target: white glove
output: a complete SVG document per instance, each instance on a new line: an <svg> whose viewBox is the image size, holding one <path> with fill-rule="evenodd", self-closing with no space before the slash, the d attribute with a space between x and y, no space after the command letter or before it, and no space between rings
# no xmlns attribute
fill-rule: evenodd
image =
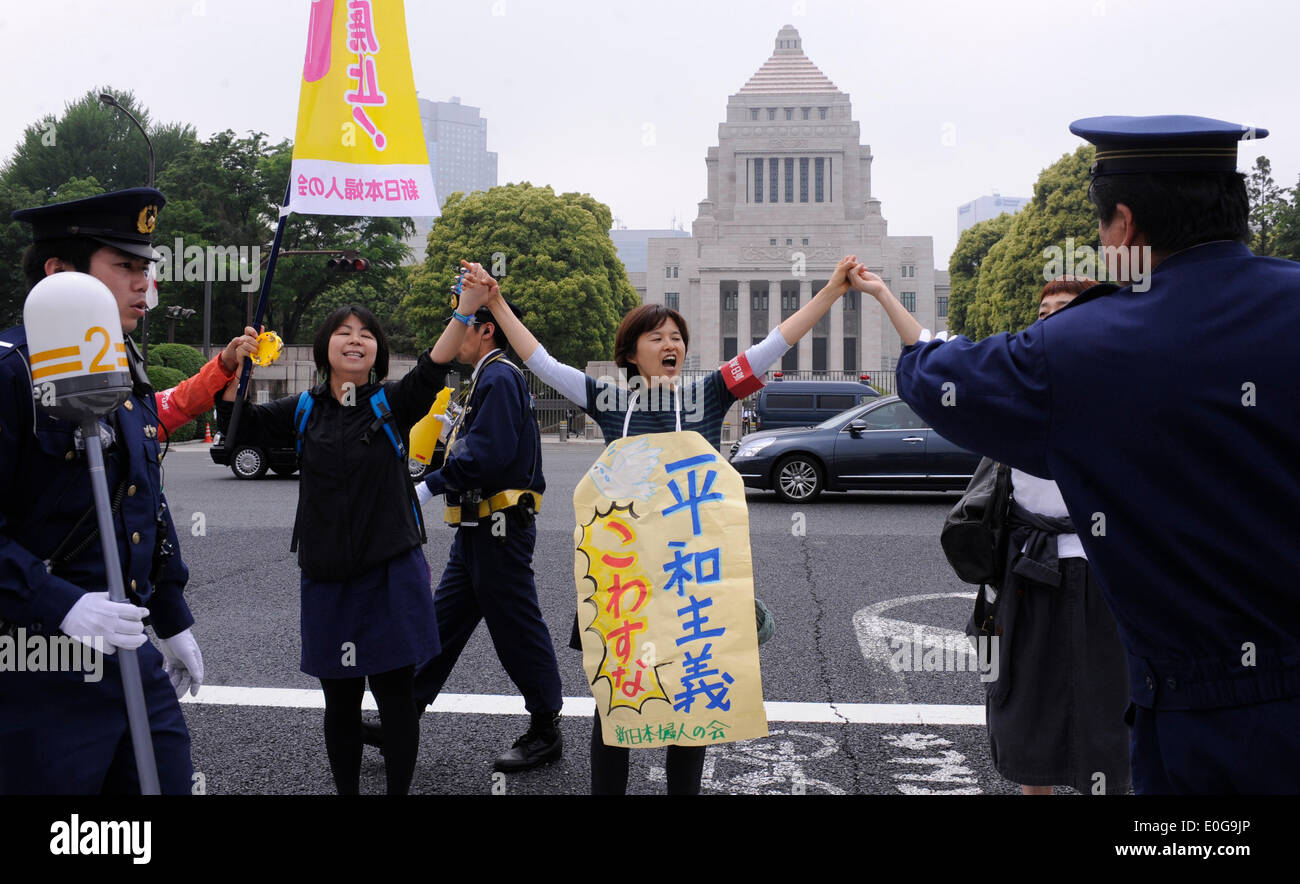
<svg viewBox="0 0 1300 884"><path fill-rule="evenodd" d="M445 414L438 414L433 416L442 424L439 433L439 439L444 442L454 425L455 419Z"/></svg>
<svg viewBox="0 0 1300 884"><path fill-rule="evenodd" d="M435 496L426 483L422 481L417 484L417 496L420 507L422 508Z"/></svg>
<svg viewBox="0 0 1300 884"><path fill-rule="evenodd" d="M170 679L179 700L187 692L196 697L204 677L203 659L197 643L192 634L189 628L170 638L158 640L164 659L164 670Z"/></svg>
<svg viewBox="0 0 1300 884"><path fill-rule="evenodd" d="M108 599L108 591L85 593L69 611L60 625L60 630L66 635L92 647L93 638L102 638L104 644L103 653L114 654L117 647L136 649L146 641L143 620L149 614L148 610L126 602L115 602Z"/></svg>

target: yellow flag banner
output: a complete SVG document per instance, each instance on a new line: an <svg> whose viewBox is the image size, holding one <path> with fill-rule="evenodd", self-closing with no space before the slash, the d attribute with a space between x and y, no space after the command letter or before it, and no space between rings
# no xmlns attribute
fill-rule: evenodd
<svg viewBox="0 0 1300 884"><path fill-rule="evenodd" d="M687 432L640 435L612 442L575 488L575 572L584 666L601 720L606 745L641 748L674 745L701 746L767 736L759 663L747 508L742 478L698 432Z"/></svg>
<svg viewBox="0 0 1300 884"><path fill-rule="evenodd" d="M437 217L439 210L418 109L408 43L403 0L312 0L292 165L289 211L310 214Z"/></svg>

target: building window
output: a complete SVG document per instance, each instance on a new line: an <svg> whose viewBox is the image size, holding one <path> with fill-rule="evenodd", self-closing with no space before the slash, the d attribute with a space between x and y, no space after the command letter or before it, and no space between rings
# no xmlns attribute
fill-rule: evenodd
<svg viewBox="0 0 1300 884"><path fill-rule="evenodd" d="M799 281L786 281L781 283L781 301L782 319L787 318L798 310L800 305Z"/></svg>
<svg viewBox="0 0 1300 884"><path fill-rule="evenodd" d="M769 161L768 173L769 171L769 202L774 203L778 202L778 192L779 160L772 157Z"/></svg>
<svg viewBox="0 0 1300 884"><path fill-rule="evenodd" d="M763 203L763 183L764 163L761 158L754 163L754 185L755 203Z"/></svg>
<svg viewBox="0 0 1300 884"><path fill-rule="evenodd" d="M824 120L828 119L827 118L828 107L821 107L818 109L819 113L819 119Z"/></svg>
<svg viewBox="0 0 1300 884"><path fill-rule="evenodd" d="M793 108L785 108L785 120L793 120Z"/></svg>
<svg viewBox="0 0 1300 884"><path fill-rule="evenodd" d="M901 272L900 274L901 278L915 278L915 264L905 264L901 266Z"/></svg>
<svg viewBox="0 0 1300 884"><path fill-rule="evenodd" d="M844 369L847 371L857 371L857 338L844 338Z"/></svg>
<svg viewBox="0 0 1300 884"><path fill-rule="evenodd" d="M845 311L857 311L857 298L858 292L853 289L849 289L843 297Z"/></svg>
<svg viewBox="0 0 1300 884"><path fill-rule="evenodd" d="M677 311L680 309L679 293L673 292L667 292L664 296L665 300L664 301L665 307Z"/></svg>
<svg viewBox="0 0 1300 884"><path fill-rule="evenodd" d="M737 355L737 337L724 337L723 342L723 362L729 361Z"/></svg>
<svg viewBox="0 0 1300 884"><path fill-rule="evenodd" d="M805 203L809 201L809 187L808 183L809 173L809 159L805 157L799 159L800 199L799 201Z"/></svg>
<svg viewBox="0 0 1300 884"><path fill-rule="evenodd" d="M772 246L776 246L777 242L776 238L770 238L769 241L769 245Z"/></svg>
<svg viewBox="0 0 1300 884"><path fill-rule="evenodd" d="M916 309L916 292L902 292L900 295L900 301L905 308L911 312L915 313Z"/></svg>
<svg viewBox="0 0 1300 884"><path fill-rule="evenodd" d="M814 337L812 340L812 370L817 371L824 372L828 370L828 339L825 337Z"/></svg>
<svg viewBox="0 0 1300 884"><path fill-rule="evenodd" d="M815 194L815 201L820 203L824 201L824 180L825 162L824 158L819 157L815 159L814 168Z"/></svg>
<svg viewBox="0 0 1300 884"><path fill-rule="evenodd" d="M792 347L782 356L781 366L782 371L799 371L798 352L798 347Z"/></svg>
<svg viewBox="0 0 1300 884"><path fill-rule="evenodd" d="M805 107L801 109L801 115L803 120L806 120L810 119L810 114L811 108Z"/></svg>
<svg viewBox="0 0 1300 884"><path fill-rule="evenodd" d="M776 120L776 108L768 108L768 120Z"/></svg>
<svg viewBox="0 0 1300 884"><path fill-rule="evenodd" d="M784 201L791 204L794 200L794 158L785 158L785 196Z"/></svg>
<svg viewBox="0 0 1300 884"><path fill-rule="evenodd" d="M679 278L679 265L673 265L671 269L672 269L672 278Z"/></svg>
<svg viewBox="0 0 1300 884"><path fill-rule="evenodd" d="M672 274L671 267L665 265L665 278L671 278Z"/></svg>
<svg viewBox="0 0 1300 884"><path fill-rule="evenodd" d="M937 306L937 315L940 317L947 317L949 309L949 296L938 296L936 300Z"/></svg>
<svg viewBox="0 0 1300 884"><path fill-rule="evenodd" d="M765 287L751 293L751 307L752 311L768 311L768 293Z"/></svg>
<svg viewBox="0 0 1300 884"><path fill-rule="evenodd" d="M809 238L805 237L801 239L801 244L805 246L809 245Z"/></svg>
<svg viewBox="0 0 1300 884"><path fill-rule="evenodd" d="M787 238L785 242L786 246L791 246L793 243L793 239L791 238Z"/></svg>
<svg viewBox="0 0 1300 884"><path fill-rule="evenodd" d="M755 108L751 108L750 111L752 121L757 121L759 118L759 109Z"/></svg>

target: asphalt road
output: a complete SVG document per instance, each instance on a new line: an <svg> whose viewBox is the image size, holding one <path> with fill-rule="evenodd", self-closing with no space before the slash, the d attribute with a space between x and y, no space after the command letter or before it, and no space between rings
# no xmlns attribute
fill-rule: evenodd
<svg viewBox="0 0 1300 884"><path fill-rule="evenodd" d="M893 634L961 647L953 636L966 622L973 588L959 582L943 560L936 533L956 495L899 492L830 494L800 508L779 502L772 494L750 491L750 527L757 592L776 616L777 635L760 649L771 735L765 739L710 748L703 781L705 792L795 794L1006 793L1018 790L992 770L982 717L983 687L974 671L894 672L888 664ZM296 477L238 482L197 444L175 448L165 460L165 485L191 574L188 595L206 665L206 691L185 705L196 769L208 794L332 794L325 754L318 682L299 671L299 572L288 548L298 488ZM563 760L535 771L493 779L492 758L525 730L525 716L500 712L485 695L518 695L494 654L485 626L479 628L445 686L444 698L476 711L432 711L424 717L413 792L440 794L585 794L589 788L590 697L577 653L566 647L574 609L572 488L602 450L597 444L546 443L543 462L548 485L534 563L541 605L559 658L566 704ZM634 751L629 792L663 792L662 751ZM453 530L437 523L433 504L426 553L436 578L446 560ZM363 792L384 792L382 758L368 748L363 767ZM290 693L220 691L216 688L292 689Z"/></svg>

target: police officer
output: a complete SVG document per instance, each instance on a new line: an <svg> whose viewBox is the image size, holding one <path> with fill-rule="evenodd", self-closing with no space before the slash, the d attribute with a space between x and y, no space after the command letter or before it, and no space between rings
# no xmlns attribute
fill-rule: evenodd
<svg viewBox="0 0 1300 884"><path fill-rule="evenodd" d="M474 367L461 415L452 429L443 466L428 476L420 490L422 500L445 492L447 522L457 526L448 563L434 597L442 651L417 672L414 691L417 707L422 710L434 701L480 620L485 620L500 661L523 695L532 720L527 732L494 762L496 771L522 771L560 758L563 743L558 726L562 697L556 654L539 606L531 565L536 539L535 519L545 487L541 463L540 432L523 372L505 358L507 340L484 306L472 314L454 314L469 327L456 361ZM487 298L488 286L481 283L477 292L468 287L461 304L479 304ZM363 726L365 741L378 746L382 736L376 728ZM469 265L472 278L488 279L479 265Z"/></svg>
<svg viewBox="0 0 1300 884"><path fill-rule="evenodd" d="M193 620L182 594L188 575L162 491L154 396L129 336L126 349L134 387L131 395L101 421L107 481L128 604L109 601L88 470L78 427L46 415L35 403L24 326L0 333L0 631L40 643L63 636L103 640L105 651L136 647L162 792L189 793L192 775L189 735L177 700L187 689L196 694L202 679L202 658L190 630ZM97 681L85 671L0 671L0 793L137 793L139 789L117 654L106 655ZM22 257L29 286L61 270L87 272L106 284L117 300L124 334L133 331L146 308L147 268L154 255L150 238L164 195L151 188L138 188L15 212L13 218L33 224L33 243ZM145 625L153 625L162 653L146 640Z"/></svg>
<svg viewBox="0 0 1300 884"><path fill-rule="evenodd" d="M1098 146L1089 195L1098 212L1100 238L1124 284L1093 287L1047 319L1016 335L932 341L874 273L856 269L854 286L877 297L904 339L898 370L899 393L932 427L951 441L1043 478L1055 478L1115 618L1128 656L1133 782L1138 793L1300 793L1300 536L1297 532L1300 492L1294 456L1300 449L1300 414L1294 394L1300 358L1291 333L1300 328L1300 263L1253 256L1247 247L1249 206L1243 176L1236 172L1237 142L1267 131L1199 117L1096 117L1074 122L1071 131Z"/></svg>

